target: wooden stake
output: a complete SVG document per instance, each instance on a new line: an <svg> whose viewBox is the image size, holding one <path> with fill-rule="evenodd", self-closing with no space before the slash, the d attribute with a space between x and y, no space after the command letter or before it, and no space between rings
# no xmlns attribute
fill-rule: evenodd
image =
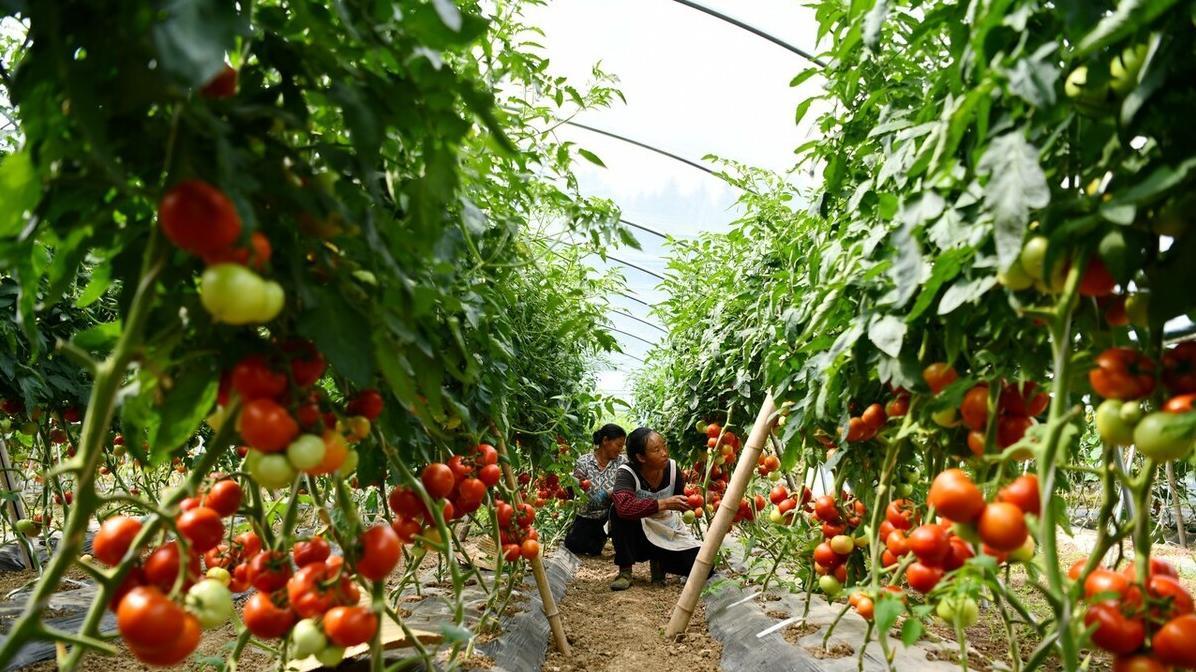
<svg viewBox="0 0 1196 672"><path fill-rule="evenodd" d="M566 637L562 622L543 565L541 557L538 556L529 561L541 598L543 606L543 611L550 625L555 646L560 653L566 657L571 657L571 649ZM516 478L510 465L504 435L496 430L499 445L497 449L500 457L500 462L507 485L511 489L516 509L520 508L522 501Z"/></svg>
<svg viewBox="0 0 1196 672"><path fill-rule="evenodd" d="M687 627L722 543L731 526L741 500L756 468L759 456L777 418L775 402L770 392L766 397L756 418L715 517L711 523L682 593L672 613L666 632L666 637L672 638L683 632Z"/></svg>

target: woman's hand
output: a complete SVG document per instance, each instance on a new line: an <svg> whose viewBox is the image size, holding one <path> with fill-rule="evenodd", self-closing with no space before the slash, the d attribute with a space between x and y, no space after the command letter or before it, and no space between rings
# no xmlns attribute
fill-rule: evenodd
<svg viewBox="0 0 1196 672"><path fill-rule="evenodd" d="M667 498L657 500L658 512L667 510L682 511L689 509L687 497L680 495L675 495Z"/></svg>

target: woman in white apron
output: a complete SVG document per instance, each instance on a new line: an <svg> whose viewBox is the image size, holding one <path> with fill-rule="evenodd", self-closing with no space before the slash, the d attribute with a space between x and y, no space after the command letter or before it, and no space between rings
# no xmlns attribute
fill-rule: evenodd
<svg viewBox="0 0 1196 672"><path fill-rule="evenodd" d="M653 583L662 583L667 573L687 576L696 558L700 543L682 519L682 512L689 509L680 468L670 458L664 437L651 429L641 427L632 432L626 443L628 464L620 466L615 479L609 529L615 549L615 561L619 568L619 574L611 585L612 591L630 588L633 563L650 561Z"/></svg>
<svg viewBox="0 0 1196 672"><path fill-rule="evenodd" d="M611 503L611 497L618 468L626 462L622 454L626 439L626 431L618 425L608 423L593 434L594 451L578 458L573 474L586 490L564 544L575 555L601 555L608 537L605 527Z"/></svg>

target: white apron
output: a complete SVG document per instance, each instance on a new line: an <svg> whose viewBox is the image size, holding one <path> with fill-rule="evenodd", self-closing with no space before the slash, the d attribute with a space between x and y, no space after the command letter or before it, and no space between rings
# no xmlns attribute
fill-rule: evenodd
<svg viewBox="0 0 1196 672"><path fill-rule="evenodd" d="M656 546L667 550L682 551L700 547L702 543L695 538L689 526L684 523L681 512L664 510L641 519L643 530L648 541ZM669 478L665 479L667 484L659 491L649 491L634 470L627 463L619 467L631 473L636 482L636 498L661 500L672 496L678 474L675 461L669 460Z"/></svg>

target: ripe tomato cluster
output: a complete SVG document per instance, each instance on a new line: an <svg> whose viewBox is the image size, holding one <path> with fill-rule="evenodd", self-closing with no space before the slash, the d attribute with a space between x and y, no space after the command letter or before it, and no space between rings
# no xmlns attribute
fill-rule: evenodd
<svg viewBox="0 0 1196 672"><path fill-rule="evenodd" d="M476 511L485 500L487 490L498 483L502 475L497 451L492 445L482 443L476 446L471 456L454 455L445 463L436 462L426 465L419 476L422 484L431 500L444 500L441 511L445 522L450 521ZM434 517L417 493L409 487L398 486L389 493L388 500L393 516L392 526L402 543L409 544L424 527L436 525Z"/></svg>
<svg viewBox="0 0 1196 672"><path fill-rule="evenodd" d="M1104 441L1115 446L1135 445L1142 454L1160 463L1181 459L1189 455L1196 444L1196 417L1193 413L1193 405L1196 400L1196 339L1176 344L1164 351L1159 368L1150 358L1135 349L1124 347L1108 348L1098 355L1088 377L1093 390L1106 399L1097 407L1095 420L1098 432ZM1162 384L1171 396L1163 403L1162 408L1147 412L1144 398L1155 392L1160 367Z"/></svg>
<svg viewBox="0 0 1196 672"><path fill-rule="evenodd" d="M201 629L219 628L233 616L234 608L226 571L209 578L200 578L199 554L216 551L225 529L222 519L234 514L242 501L238 483L225 479L218 481L205 496L185 500L173 524L185 545L173 540L156 547L143 558L136 558L108 606L116 612L118 629L123 639L139 660L154 665L174 665L189 656L198 645ZM121 565L142 530L142 521L126 516L116 516L102 522L92 542L94 559L109 566Z"/></svg>
<svg viewBox="0 0 1196 672"><path fill-rule="evenodd" d="M1082 579L1085 605L1084 622L1091 632L1090 637L1094 645L1115 655L1114 670L1165 670L1173 666L1186 669L1196 666L1196 617L1191 594L1181 583L1175 568L1165 561L1152 557L1145 584L1137 582L1135 565L1129 563L1120 571L1098 567L1085 576L1082 571L1089 560L1081 559L1072 566L1067 576L1074 582Z"/></svg>
<svg viewBox="0 0 1196 672"><path fill-rule="evenodd" d="M566 501L573 498L573 493L562 484L559 475L554 473L548 473L536 479L535 484L536 497L532 501L536 509L544 506L547 501L551 499ZM583 483L583 490L588 489Z"/></svg>
<svg viewBox="0 0 1196 672"><path fill-rule="evenodd" d="M819 586L829 598L834 598L848 581L847 564L859 548L863 548L867 542L866 536L857 536L863 524L863 517L868 511L863 502L845 493L838 499L832 495L823 495L810 499L808 489L803 487L802 503L810 513L810 522L819 526L823 539L813 550L813 567L815 574L820 575ZM797 499L777 490L785 486L776 486L770 496L780 500L777 511L788 502L792 502L791 509L798 505ZM783 500L780 495L787 495Z"/></svg>
<svg viewBox="0 0 1196 672"><path fill-rule="evenodd" d="M1039 389L1033 381L1016 382L1004 381L996 394L995 445L1002 451L1019 442L1036 422L1035 417L1041 415L1049 405L1050 397ZM978 457L985 454L986 436L990 423L990 382L979 382L967 390L958 408L945 408L932 414L932 421L945 428L955 427L962 422L968 430L966 442L970 453ZM959 378L953 367L943 361L926 366L922 377L935 396ZM1027 450L1014 456L1020 459L1028 459L1031 455Z"/></svg>
<svg viewBox="0 0 1196 672"><path fill-rule="evenodd" d="M738 436L733 432L724 430L720 424L712 422L704 425L700 424L699 429L707 438L705 450L699 451L697 458L691 469L683 474L689 484L685 490L685 495L690 498L689 504L694 517L701 515L703 506L708 504L711 510L719 506L728 484L729 477L736 463L741 442ZM753 518L755 511L751 510L750 504L745 497L741 502L735 521ZM702 486L705 482L706 491L703 495ZM759 503L757 510L763 509L763 504Z"/></svg>
<svg viewBox="0 0 1196 672"><path fill-rule="evenodd" d="M325 393L314 384L323 376L326 366L324 356L308 341L290 340L242 358L222 376L217 409L208 420L215 428L223 423L226 408L235 394L244 405L237 419L237 428L246 445L240 451L245 458L245 468L259 485L273 489L289 487L299 473L322 475L338 472L348 475L356 469L358 454L348 446L368 436L372 422L382 411L381 395L375 390L362 390L346 402L343 417L333 410Z"/></svg>
<svg viewBox="0 0 1196 672"><path fill-rule="evenodd" d="M500 533L500 542L504 559L511 562L521 559L530 560L539 556L540 552L539 536L534 524L537 510L525 501L517 508L506 502L499 500L495 506L495 514Z"/></svg>

